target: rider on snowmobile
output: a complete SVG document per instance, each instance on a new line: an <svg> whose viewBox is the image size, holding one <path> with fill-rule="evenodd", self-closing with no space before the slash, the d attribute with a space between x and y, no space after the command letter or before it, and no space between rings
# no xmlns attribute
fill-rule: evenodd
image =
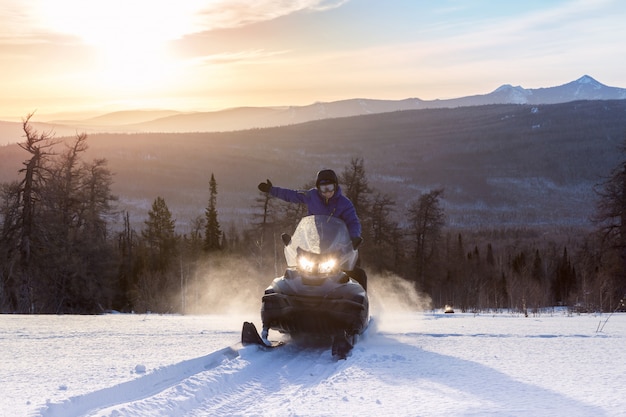
<svg viewBox="0 0 626 417"><path fill-rule="evenodd" d="M259 184L258 189L263 192L288 202L297 203L302 203L307 205L309 215L322 215L333 216L343 220L347 227L353 247L356 251L363 241L361 234L361 224L353 204L343 193L338 183L338 177L332 169L323 169L318 172L316 178L316 187L308 190L294 190L274 186L269 179ZM364 270L357 266L351 271L346 271L346 273L360 283L365 290L367 290L367 276Z"/></svg>
<svg viewBox="0 0 626 417"><path fill-rule="evenodd" d="M357 249L363 240L361 236L361 225L354 206L352 202L343 194L338 182L338 178L334 171L330 169L324 169L317 172L316 183L316 187L308 190L294 190L274 186L268 178L266 182L261 182L258 186L259 190L285 201L295 203L303 203L307 205L309 215L325 215L337 217L344 221L348 229L354 249Z"/></svg>

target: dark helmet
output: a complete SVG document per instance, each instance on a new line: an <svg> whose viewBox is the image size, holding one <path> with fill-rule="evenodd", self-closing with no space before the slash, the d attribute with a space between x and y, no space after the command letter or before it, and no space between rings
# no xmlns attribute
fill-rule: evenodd
<svg viewBox="0 0 626 417"><path fill-rule="evenodd" d="M334 184L338 185L338 178L334 171L329 169L323 169L325 170L320 170L317 174L316 183L316 187L319 187L320 185L333 183Z"/></svg>

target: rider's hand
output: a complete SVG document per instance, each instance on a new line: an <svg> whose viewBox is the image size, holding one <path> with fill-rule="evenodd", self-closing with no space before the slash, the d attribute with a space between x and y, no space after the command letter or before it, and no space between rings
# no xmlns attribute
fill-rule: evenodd
<svg viewBox="0 0 626 417"><path fill-rule="evenodd" d="M360 237L355 237L351 238L353 249L356 250L362 243L363 242L363 238L359 236Z"/></svg>
<svg viewBox="0 0 626 417"><path fill-rule="evenodd" d="M263 182L258 185L258 188L261 192L268 193L272 187L272 184L270 180L268 179L267 178L267 182Z"/></svg>

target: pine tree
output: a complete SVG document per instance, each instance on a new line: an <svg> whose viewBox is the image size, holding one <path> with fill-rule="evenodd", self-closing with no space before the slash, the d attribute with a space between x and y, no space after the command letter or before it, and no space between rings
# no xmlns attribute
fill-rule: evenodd
<svg viewBox="0 0 626 417"><path fill-rule="evenodd" d="M153 203L151 209L148 214L148 218L144 223L146 227L142 232L142 236L146 245L148 252L149 269L156 271L165 271L171 262L177 254L176 251L177 237L175 233L175 222L172 218L172 215L165 201L162 197L157 197Z"/></svg>
<svg viewBox="0 0 626 417"><path fill-rule="evenodd" d="M571 264L567 249L568 248L564 247L563 254L560 260L558 261L552 284L552 289L554 298L557 303L567 304L569 300L569 296L575 292L576 288L576 275L575 270Z"/></svg>
<svg viewBox="0 0 626 417"><path fill-rule="evenodd" d="M222 232L217 217L216 200L217 202L217 184L213 173L212 172L209 184L210 192L209 203L205 212L206 218L206 224L204 246L205 250L210 252L222 249L221 248L221 244Z"/></svg>

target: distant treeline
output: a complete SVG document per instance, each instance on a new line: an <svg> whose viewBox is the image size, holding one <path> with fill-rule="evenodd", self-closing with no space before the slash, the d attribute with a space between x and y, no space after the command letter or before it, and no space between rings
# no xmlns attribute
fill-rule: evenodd
<svg viewBox="0 0 626 417"><path fill-rule="evenodd" d="M29 124L30 115L24 122L25 140L19 146L30 155L19 171L19 180L0 184L0 311L7 313L98 313L111 310L142 312L212 312L225 297L243 296L260 298L263 286L285 268L279 235L294 228L306 209L260 195L248 211L254 214L249 225L238 229L233 224L226 230L220 223L217 208L219 181L213 174L205 189L206 208L196 215L185 234L176 233L176 223L164 197L156 195L140 229L132 226L127 212L116 215L116 199L111 190L114 176L105 159L84 160L88 137L84 133L62 143L49 134L34 131ZM448 227L443 202L446 196L444 187L426 190L406 206L398 205L394 198L370 185L363 158L356 157L339 173L342 190L355 204L363 225L362 265L374 278L392 274L412 283L416 289L429 296L435 309L449 304L460 310L513 309L527 313L546 306L567 305L578 311L612 311L621 307L626 289L626 231L626 162L621 162L598 188L594 230L563 229L558 235L553 228L463 229Z"/></svg>

